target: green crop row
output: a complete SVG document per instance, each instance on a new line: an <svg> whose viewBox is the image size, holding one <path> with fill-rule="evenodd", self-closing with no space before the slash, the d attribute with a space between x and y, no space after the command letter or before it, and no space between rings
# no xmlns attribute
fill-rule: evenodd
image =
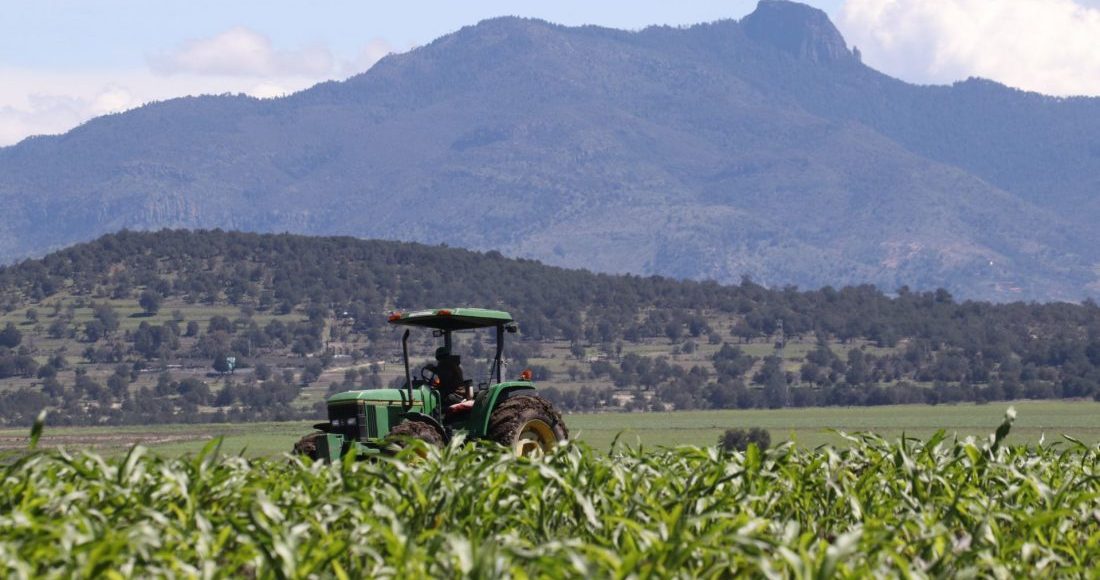
<svg viewBox="0 0 1100 580"><path fill-rule="evenodd" d="M714 448L621 449L602 455L580 444L567 444L542 459L515 458L488 446L458 443L441 450L411 449L394 458L329 465L293 459L255 460L219 454L213 444L194 457L164 458L146 454L140 446L119 459L55 451L29 452L4 467L0 494L0 575L7 577L388 577L723 577L746 574L775 577L892 576L1093 576L1100 557L1100 448L1072 442L1028 448L1002 445L1010 418L986 441L952 441L940 434L924 442L905 438L892 443L872 435L855 436L851 447L808 450L786 445L768 451L722 452Z"/></svg>

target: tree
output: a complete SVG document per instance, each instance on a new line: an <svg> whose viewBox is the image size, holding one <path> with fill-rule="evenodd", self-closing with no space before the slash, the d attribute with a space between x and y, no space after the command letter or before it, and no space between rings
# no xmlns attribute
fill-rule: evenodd
<svg viewBox="0 0 1100 580"><path fill-rule="evenodd" d="M31 357L27 355L20 355L6 349L0 352L0 378L6 378L10 377L21 376L29 378L35 376L39 369L35 360Z"/></svg>
<svg viewBox="0 0 1100 580"><path fill-rule="evenodd" d="M161 298L157 293L150 290L144 290L139 297L139 304L147 316L151 316L156 315L159 311L161 303Z"/></svg>
<svg viewBox="0 0 1100 580"><path fill-rule="evenodd" d="M310 384L319 379L323 371L323 365L318 359L314 358L306 362L300 376L300 379L303 384Z"/></svg>
<svg viewBox="0 0 1100 580"><path fill-rule="evenodd" d="M221 374L228 373L231 369L227 356L223 353L219 353L214 357L212 366L215 371Z"/></svg>
<svg viewBox="0 0 1100 580"><path fill-rule="evenodd" d="M848 353L848 366L845 375L845 379L848 384L852 386L858 386L867 382L867 364L863 352L858 349L851 349Z"/></svg>
<svg viewBox="0 0 1100 580"><path fill-rule="evenodd" d="M218 393L214 401L214 405L221 407L232 405L237 399L237 386L230 380Z"/></svg>
<svg viewBox="0 0 1100 580"><path fill-rule="evenodd" d="M712 357L714 367L719 376L732 379L740 377L752 367L755 361L754 357L745 354L740 348L730 345L727 343L717 352Z"/></svg>
<svg viewBox="0 0 1100 580"><path fill-rule="evenodd" d="M103 323L98 320L91 320L84 324L85 341L92 343L99 341L106 333Z"/></svg>
<svg viewBox="0 0 1100 580"><path fill-rule="evenodd" d="M58 397L64 395L64 386L55 378L57 377L46 377L42 384L42 390L44 394L50 397Z"/></svg>
<svg viewBox="0 0 1100 580"><path fill-rule="evenodd" d="M669 322L665 325L664 332L671 342L675 343L680 339L683 334L683 328L681 323L678 320L674 320Z"/></svg>
<svg viewBox="0 0 1100 580"><path fill-rule="evenodd" d="M59 316L54 319L47 328L47 334L50 338L57 339L69 336L69 325L67 320Z"/></svg>
<svg viewBox="0 0 1100 580"><path fill-rule="evenodd" d="M116 372L107 379L107 386L112 395L115 399L122 400L127 396L129 383L128 377Z"/></svg>
<svg viewBox="0 0 1100 580"><path fill-rule="evenodd" d="M187 378L180 381L176 386L176 390L183 400L187 401L196 405L204 405L210 400L212 395L208 385L206 383L194 378Z"/></svg>
<svg viewBox="0 0 1100 580"><path fill-rule="evenodd" d="M0 347L4 347L14 349L22 342L22 333L17 329L13 323L8 322L2 331L0 329Z"/></svg>
<svg viewBox="0 0 1100 580"><path fill-rule="evenodd" d="M209 320L208 325L207 332L210 333L221 331L231 334L236 330L233 324L227 317L218 315L219 316L214 316Z"/></svg>
<svg viewBox="0 0 1100 580"><path fill-rule="evenodd" d="M39 367L37 374L37 377L41 379L46 379L56 377L57 373L57 369L50 364L46 364Z"/></svg>
<svg viewBox="0 0 1100 580"><path fill-rule="evenodd" d="M756 383L763 385L765 397L770 408L782 408L788 406L789 390L786 375L782 368L782 360L778 357L773 355L765 358L763 368L753 378Z"/></svg>
<svg viewBox="0 0 1100 580"><path fill-rule="evenodd" d="M117 312L108 304L99 304L94 307L94 317L102 326L102 335L105 336L109 335L118 329L120 324Z"/></svg>
<svg viewBox="0 0 1100 580"><path fill-rule="evenodd" d="M719 447L726 451L745 451L750 444L755 444L761 452L769 447L771 441L770 434L766 429L756 427L747 430L743 429L728 429L720 436L718 441Z"/></svg>
<svg viewBox="0 0 1100 580"><path fill-rule="evenodd" d="M134 350L143 356L147 359L152 359L158 355L163 342L164 332L163 327L154 327L143 321L138 329L134 332L133 336Z"/></svg>
<svg viewBox="0 0 1100 580"><path fill-rule="evenodd" d="M708 390L707 399L711 407L721 409L728 409L737 408L739 402L743 397L747 390L743 382L739 379L735 379L731 381L723 381L711 384Z"/></svg>
<svg viewBox="0 0 1100 580"><path fill-rule="evenodd" d="M310 353L314 352L319 349L321 345L317 339L311 336L303 335L296 338L291 349L293 353L303 357Z"/></svg>

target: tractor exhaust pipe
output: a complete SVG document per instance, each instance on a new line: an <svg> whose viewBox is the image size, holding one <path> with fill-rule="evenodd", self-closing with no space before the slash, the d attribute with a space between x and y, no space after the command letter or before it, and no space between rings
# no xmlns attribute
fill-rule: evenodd
<svg viewBox="0 0 1100 580"><path fill-rule="evenodd" d="M409 363L409 359L407 342L410 334L410 330L406 329L402 338L402 345L404 364L404 368L408 398L405 404L405 411L412 407L413 401L411 374Z"/></svg>
<svg viewBox="0 0 1100 580"><path fill-rule="evenodd" d="M497 382L500 383L504 381L503 376L503 356L504 340L505 326L502 324L498 324L496 328L496 345L495 362L497 374Z"/></svg>

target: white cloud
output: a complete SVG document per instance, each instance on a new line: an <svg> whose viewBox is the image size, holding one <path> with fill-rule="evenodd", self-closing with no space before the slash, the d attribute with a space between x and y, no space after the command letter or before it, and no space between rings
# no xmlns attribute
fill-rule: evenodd
<svg viewBox="0 0 1100 580"><path fill-rule="evenodd" d="M860 49L867 64L894 76L919 83L946 83L972 76L985 77L1016 87L1054 95L1100 95L1100 9L1087 7L1071 0L845 0L838 23L849 43Z"/></svg>
<svg viewBox="0 0 1100 580"><path fill-rule="evenodd" d="M57 133L68 129L86 119L87 115L83 112L86 106L77 99L30 94L25 96L29 106L18 108L8 105L0 107L0 145L12 144L29 135L48 133Z"/></svg>
<svg viewBox="0 0 1100 580"><path fill-rule="evenodd" d="M141 104L134 97L127 89L117 86L108 86L94 97L90 104L90 110L95 114L99 115L123 111Z"/></svg>
<svg viewBox="0 0 1100 580"><path fill-rule="evenodd" d="M349 61L344 62L341 68L342 72L346 75L354 75L365 71L369 69L381 59L394 51L393 46L385 40L380 38L375 38L362 47L356 57Z"/></svg>
<svg viewBox="0 0 1100 580"><path fill-rule="evenodd" d="M264 82L256 85L247 91L247 94L258 98L265 99L276 98L285 96L294 91L290 91L284 87L273 83Z"/></svg>
<svg viewBox="0 0 1100 580"><path fill-rule="evenodd" d="M262 98L277 97L295 92L332 77L275 76L259 79L252 77L179 74L165 77L146 70L55 72L0 67L0 77L6 80L0 86L0 146L11 145L28 136L62 133L94 117L126 110L150 102L188 95L234 93L243 93Z"/></svg>
<svg viewBox="0 0 1100 580"><path fill-rule="evenodd" d="M122 111L141 104L126 88L110 83L92 82L87 79L73 78L71 86L61 79L40 77L38 82L29 81L34 75L28 75L26 71L0 68L0 76L12 82L0 87L0 146L12 144L29 135L61 133L92 117Z"/></svg>
<svg viewBox="0 0 1100 580"><path fill-rule="evenodd" d="M212 37L185 42L174 49L147 58L148 69L53 71L0 66L0 142L0 146L11 145L31 135L62 133L96 116L127 110L149 102L190 95L242 93L261 98L276 98L307 88L319 82L345 77L363 72L394 49L385 39L376 38L366 43L354 57L337 61L327 48L318 46L278 51L267 37L247 28L235 27Z"/></svg>
<svg viewBox="0 0 1100 580"><path fill-rule="evenodd" d="M266 77L276 75L313 77L331 74L334 68L334 58L327 48L319 46L307 47L294 50L276 50L268 37L245 27L235 27L212 37L187 41L171 52L159 54L151 57L148 62L154 71L164 74L182 74Z"/></svg>

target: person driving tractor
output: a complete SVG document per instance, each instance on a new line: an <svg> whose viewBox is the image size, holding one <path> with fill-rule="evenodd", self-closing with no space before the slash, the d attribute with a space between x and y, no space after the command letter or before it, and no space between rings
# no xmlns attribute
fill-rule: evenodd
<svg viewBox="0 0 1100 580"><path fill-rule="evenodd" d="M437 349L435 353L437 365L428 365L428 369L437 376L433 384L439 391L444 404L448 406L459 404L466 400L465 393L461 391L465 383L460 363L460 356L451 354L448 348L444 346Z"/></svg>

